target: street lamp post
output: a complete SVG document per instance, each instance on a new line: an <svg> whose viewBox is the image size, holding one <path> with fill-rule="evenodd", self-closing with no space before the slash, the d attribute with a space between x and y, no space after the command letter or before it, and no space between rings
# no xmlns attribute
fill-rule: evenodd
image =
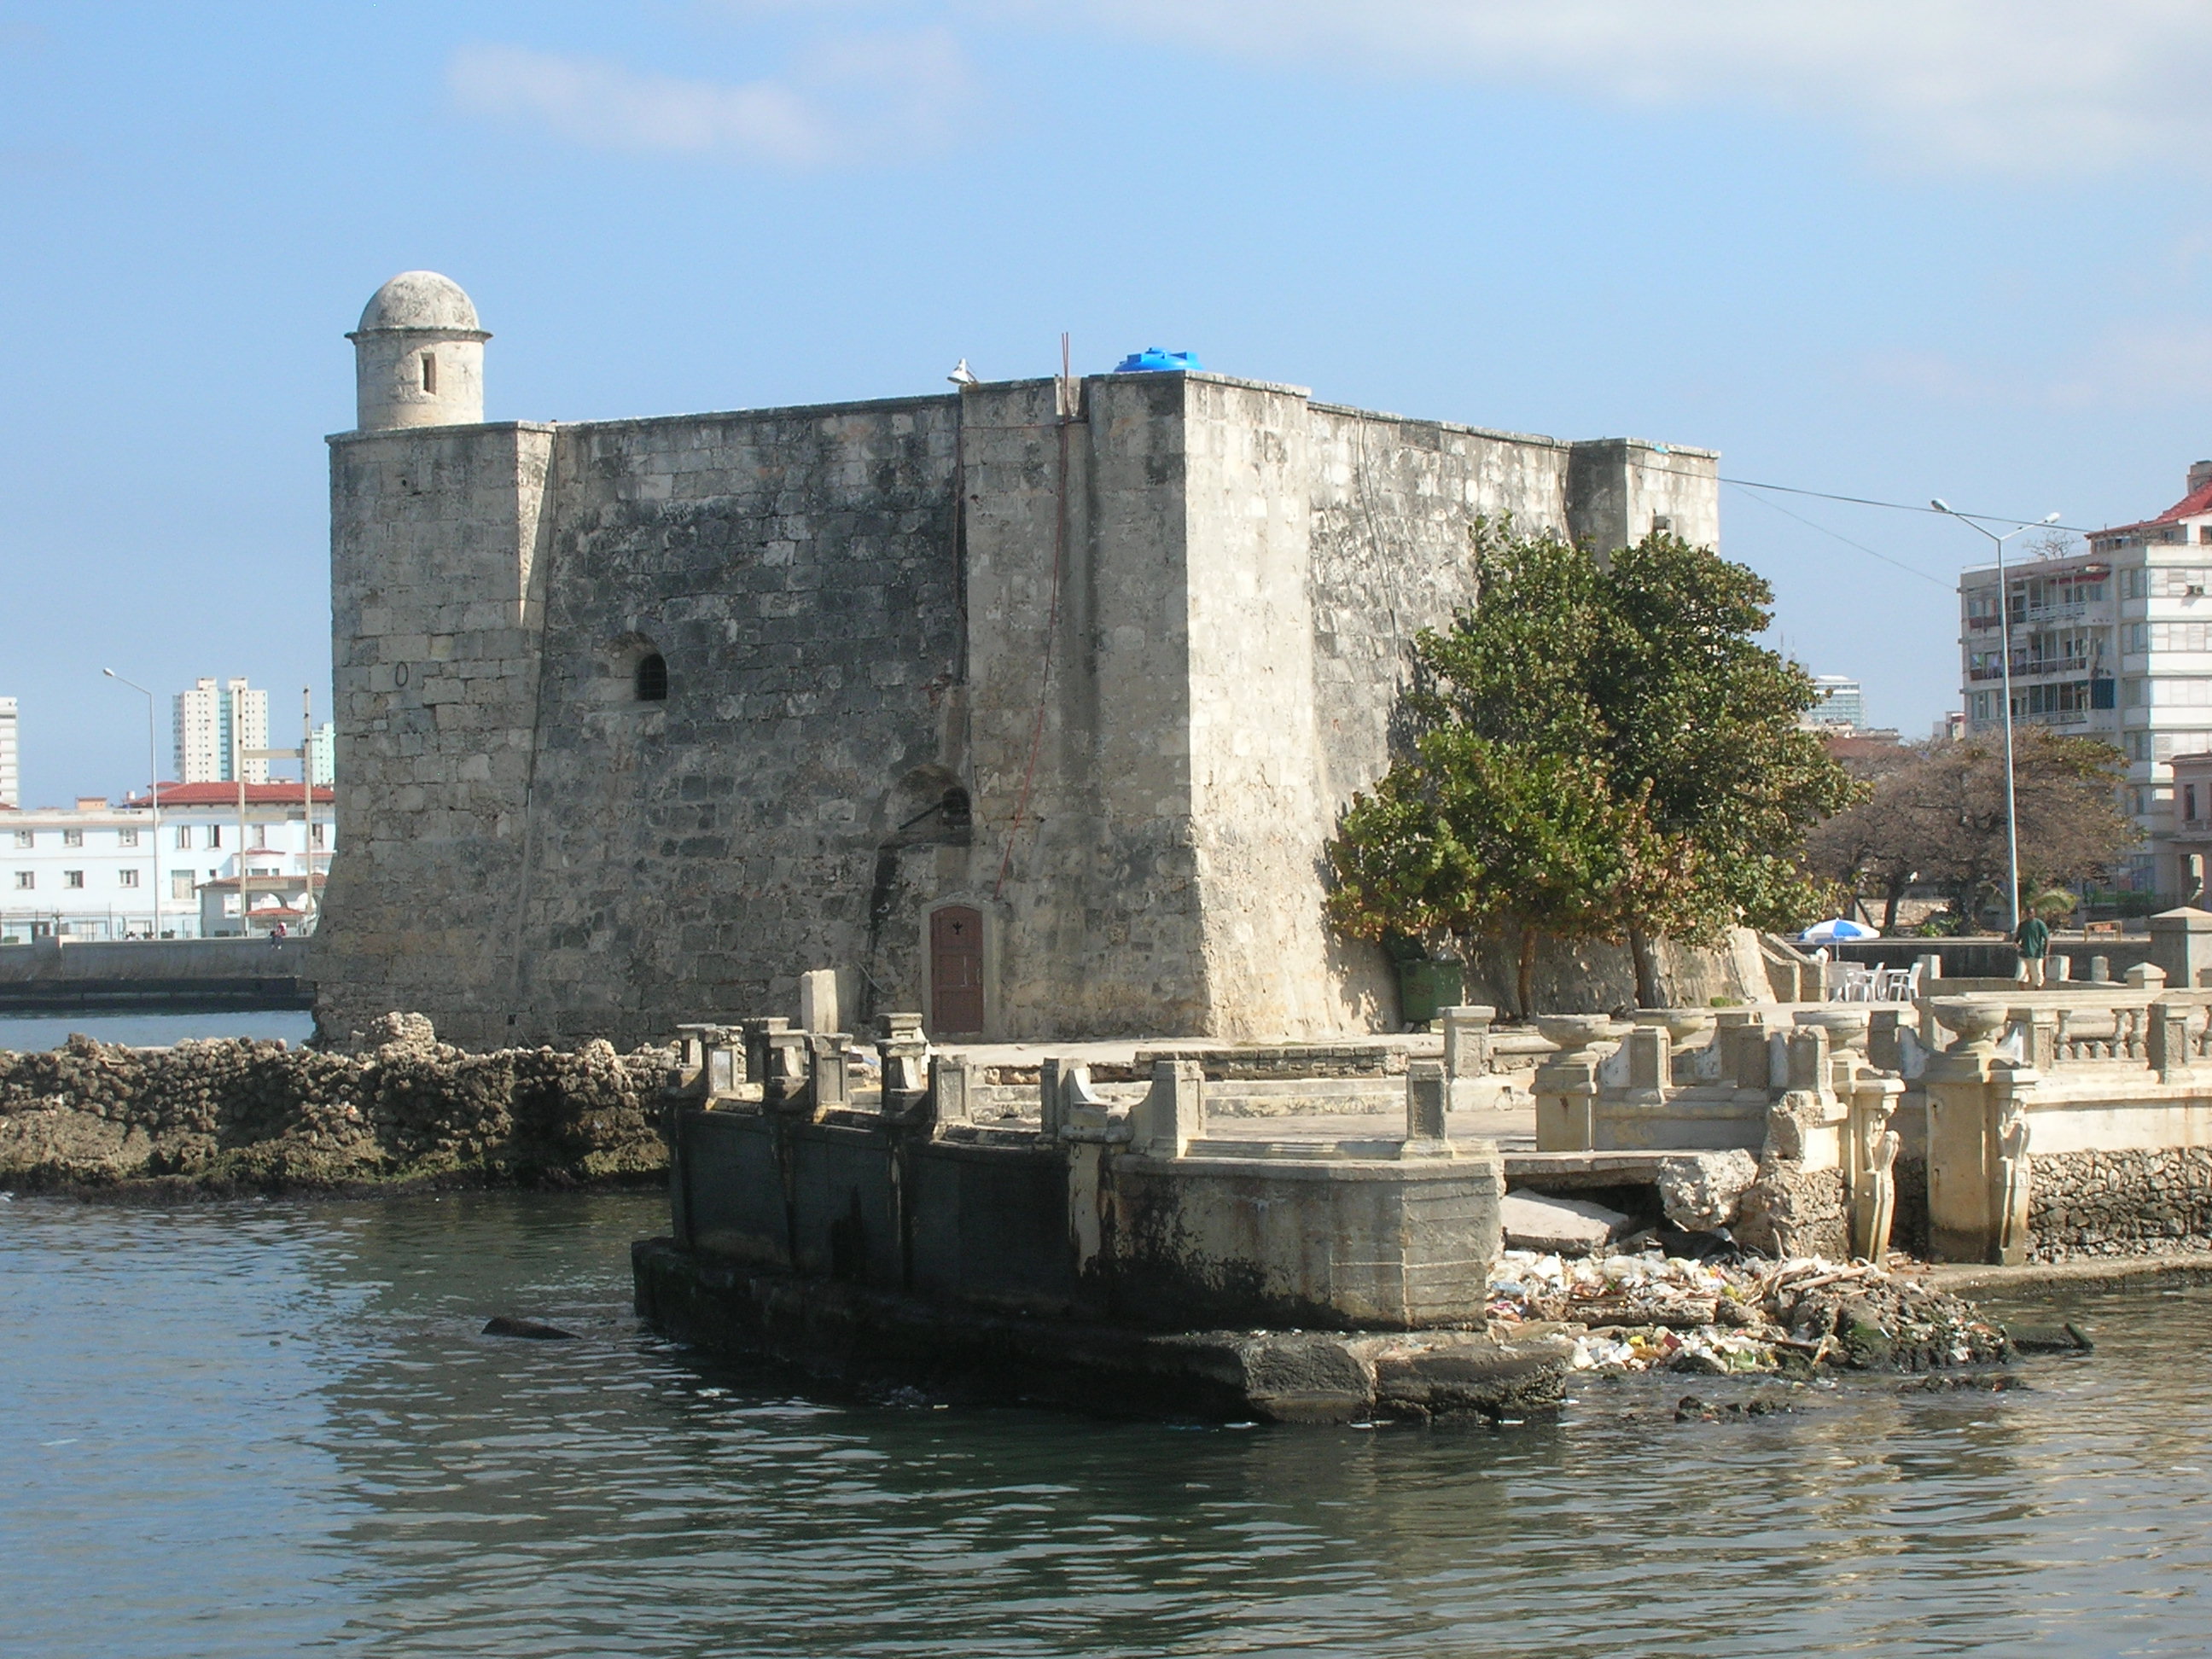
<svg viewBox="0 0 2212 1659"><path fill-rule="evenodd" d="M2024 525L2001 535L1957 511L1939 497L1929 502L1934 510L1950 516L1992 541L1996 550L1999 608L2006 826L2008 840L2008 934L2017 938L2021 924L2021 911L2009 629L2009 599L2004 558L2005 542L2027 530L2057 523L2061 515L2054 511L2034 525Z"/></svg>
<svg viewBox="0 0 2212 1659"><path fill-rule="evenodd" d="M153 917L150 936L158 940L161 936L161 903L160 878L161 855L161 823L158 752L155 696L150 690L116 673L112 668L103 668L102 675L147 697L149 757L149 786L152 810L150 874L153 878L152 896Z"/></svg>

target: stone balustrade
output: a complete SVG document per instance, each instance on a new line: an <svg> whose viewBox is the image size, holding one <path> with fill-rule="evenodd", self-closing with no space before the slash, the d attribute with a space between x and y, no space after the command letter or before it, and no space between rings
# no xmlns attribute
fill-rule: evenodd
<svg viewBox="0 0 2212 1659"><path fill-rule="evenodd" d="M1899 1229L1937 1259L1996 1261L2186 1244L2212 1247L2212 989L2169 989L2159 968L2142 963L2120 981L1929 996L1909 1006L1872 1005L1643 1012L1632 1023L1587 1015L1547 1017L1538 1023L1558 1049L1535 1072L1537 1146L1543 1152L1745 1149L1790 1183L1831 1182L1855 1254L1874 1254Z"/></svg>
<svg viewBox="0 0 2212 1659"><path fill-rule="evenodd" d="M2126 979L1929 996L1911 1006L1826 1005L1545 1016L1537 1023L1553 1048L1533 1073L1539 1153L1746 1152L1758 1160L1766 1243L1877 1255L1895 1237L1942 1260L1995 1261L2212 1243L2212 989L2173 989L2147 963ZM1495 1152L1445 1133L1446 1116L1488 1065L1491 1010L1447 1010L1444 1060L1407 1063L1403 1135L1329 1142L1209 1135L1206 1073L1193 1059L1149 1055L1149 1078L1095 1086L1085 1064L1053 1058L1039 1067L1033 1115L964 1056L933 1051L912 1016L892 1016L867 1061L848 1037L769 1019L682 1028L670 1097L694 1113L778 1125L786 1157L794 1133L871 1137L888 1167L989 1154L1048 1157L1062 1186L1058 1212L1085 1272L1110 1272L1117 1252L1135 1283L1167 1270L1169 1214L1200 1248L1200 1276L1248 1269L1252 1226L1276 1212L1345 1245L1345 1255L1316 1279L1259 1279L1279 1314L1298 1301L1313 1318L1423 1320L1454 1305L1441 1247L1421 1243L1407 1204L1425 1181L1473 1216L1481 1205L1462 1177L1497 1184ZM1387 1218L1364 1243L1400 1288L1353 1268L1352 1206ZM1288 1234L1266 1250L1276 1267L1298 1254Z"/></svg>
<svg viewBox="0 0 2212 1659"><path fill-rule="evenodd" d="M1539 1152L1741 1150L1753 1152L1791 1194L1820 1194L1796 1211L1826 1209L1854 1253L1871 1256L1887 1249L1896 1210L1895 1169L1902 1140L1892 1124L1906 1087L1895 1071L1874 1065L1867 1051L1877 1019L1893 1036L1902 1010L1867 1005L1816 1005L1809 1007L1642 1011L1630 1023L1594 1016L1540 1017L1539 1028L1560 1048L1534 1074ZM1783 1228L1783 1243L1818 1249L1832 1243L1823 1235L1788 1237L1799 1225L1795 1218Z"/></svg>

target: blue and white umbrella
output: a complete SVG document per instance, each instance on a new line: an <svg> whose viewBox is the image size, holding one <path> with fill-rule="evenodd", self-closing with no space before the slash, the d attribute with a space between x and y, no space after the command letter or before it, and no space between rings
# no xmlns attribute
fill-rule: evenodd
<svg viewBox="0 0 2212 1659"><path fill-rule="evenodd" d="M1847 919L1837 918L1819 923L1803 931L1799 936L1800 943L1826 944L1844 940L1875 939L1880 937L1879 931Z"/></svg>

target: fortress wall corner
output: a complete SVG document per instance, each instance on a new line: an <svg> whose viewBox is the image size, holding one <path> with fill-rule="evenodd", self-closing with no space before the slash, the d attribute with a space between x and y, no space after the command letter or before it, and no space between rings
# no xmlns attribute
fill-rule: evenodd
<svg viewBox="0 0 2212 1659"><path fill-rule="evenodd" d="M548 428L503 425L343 434L331 441L332 577L338 846L320 939L325 1029L342 1033L389 1009L436 1006L457 1041L483 1041L501 1035L487 1018L477 1030L453 1003L454 986L504 984L526 815L539 612L537 543L553 437Z"/></svg>

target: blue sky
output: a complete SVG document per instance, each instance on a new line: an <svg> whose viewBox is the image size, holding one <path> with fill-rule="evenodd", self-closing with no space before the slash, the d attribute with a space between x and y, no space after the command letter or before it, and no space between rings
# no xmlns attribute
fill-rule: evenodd
<svg viewBox="0 0 2212 1659"><path fill-rule="evenodd" d="M1628 434L1720 448L1728 477L2089 526L2162 510L2212 442L2212 247L2205 161L2212 121L2194 70L2212 44L2212 7L1883 0L1821 9L1765 1L1146 0L463 4L47 5L0 3L0 691L22 699L27 804L144 782L143 703L99 678L105 665L167 694L200 674L248 674L289 725L303 684L327 711L325 434L351 424L349 327L378 283L408 267L442 270L471 290L489 329L489 414L572 420L933 391L961 356L988 378L1050 372L1065 328L1085 371L1152 343L1341 402L1568 437ZM1872 717L1921 733L1956 697L1954 575L1984 544L1945 520L1729 489L1723 548L1776 583L1779 639L1814 671L1862 676Z"/></svg>

